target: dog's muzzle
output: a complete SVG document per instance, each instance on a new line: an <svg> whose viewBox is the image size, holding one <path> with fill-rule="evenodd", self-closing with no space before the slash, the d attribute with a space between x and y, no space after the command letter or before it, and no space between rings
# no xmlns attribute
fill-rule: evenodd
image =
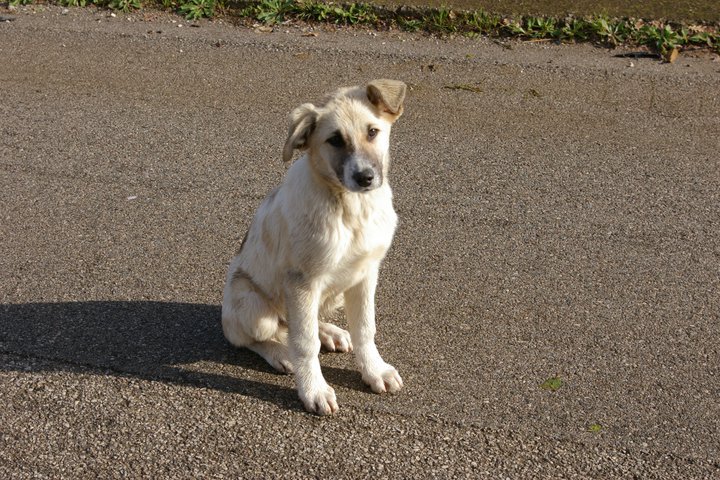
<svg viewBox="0 0 720 480"><path fill-rule="evenodd" d="M375 171L371 168L366 168L356 172L352 175L352 179L356 182L359 187L364 188L368 188L372 186L375 175Z"/></svg>
<svg viewBox="0 0 720 480"><path fill-rule="evenodd" d="M372 190L381 186L382 182L382 172L371 162L359 156L355 156L346 161L343 169L342 182L348 190L355 192L366 192Z"/></svg>

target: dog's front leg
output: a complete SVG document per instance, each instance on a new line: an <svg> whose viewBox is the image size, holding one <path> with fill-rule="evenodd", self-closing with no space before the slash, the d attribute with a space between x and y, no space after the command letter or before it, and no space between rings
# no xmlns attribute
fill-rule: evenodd
<svg viewBox="0 0 720 480"><path fill-rule="evenodd" d="M369 269L368 275L359 283L345 292L345 306L352 342L354 346L356 360L364 381L376 393L395 392L401 389L403 385L402 379L395 368L382 359L377 349L374 338L376 332L374 299L378 272L377 267Z"/></svg>
<svg viewBox="0 0 720 480"><path fill-rule="evenodd" d="M328 385L322 375L318 357L321 346L319 338L319 329L318 318L320 298L320 291L307 282L302 274L298 272L290 272L287 277L285 290L288 319L288 339L290 356L294 366L296 383L300 399L308 411L322 415L332 414L338 410L334 389Z"/></svg>

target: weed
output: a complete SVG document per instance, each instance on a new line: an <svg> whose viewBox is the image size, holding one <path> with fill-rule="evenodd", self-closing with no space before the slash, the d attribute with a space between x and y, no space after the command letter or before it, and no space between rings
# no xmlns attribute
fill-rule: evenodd
<svg viewBox="0 0 720 480"><path fill-rule="evenodd" d="M579 41L586 41L592 34L588 22L579 20L575 18L567 18L564 22L559 31L558 38L562 40Z"/></svg>
<svg viewBox="0 0 720 480"><path fill-rule="evenodd" d="M712 48L713 46L713 36L707 32L699 32L687 38L688 44L691 44L701 46L706 46Z"/></svg>
<svg viewBox="0 0 720 480"><path fill-rule="evenodd" d="M558 377L551 377L541 384L540 388L547 390L556 391L563 386L563 381Z"/></svg>
<svg viewBox="0 0 720 480"><path fill-rule="evenodd" d="M488 13L483 10L473 11L465 13L462 18L462 22L466 30L477 33L488 34L495 33L501 25L501 19L499 16Z"/></svg>
<svg viewBox="0 0 720 480"><path fill-rule="evenodd" d="M184 15L187 20L196 20L205 17L213 17L215 6L215 0L188 0L179 7L179 12Z"/></svg>
<svg viewBox="0 0 720 480"><path fill-rule="evenodd" d="M61 6L70 7L84 7L88 5L88 0L59 0L58 2Z"/></svg>
<svg viewBox="0 0 720 480"><path fill-rule="evenodd" d="M507 35L512 36L527 36L527 32L522 23L515 20L505 18L502 23L502 32Z"/></svg>
<svg viewBox="0 0 720 480"><path fill-rule="evenodd" d="M255 8L254 16L257 20L267 24L275 24L284 21L286 15L287 15L295 10L295 2L292 0L262 0Z"/></svg>
<svg viewBox="0 0 720 480"><path fill-rule="evenodd" d="M446 7L440 7L442 8L430 12L426 23L430 30L442 33L453 33L457 31L458 27L455 21L456 15L453 11Z"/></svg>
<svg viewBox="0 0 720 480"><path fill-rule="evenodd" d="M411 19L413 18L408 19L402 16L397 19L398 25L401 29L410 32L416 32L420 30L424 25L423 21L416 19Z"/></svg>
<svg viewBox="0 0 720 480"><path fill-rule="evenodd" d="M604 43L612 46L616 46L625 42L631 33L631 25L627 22L612 22L606 17L600 17L588 23L592 29L594 34Z"/></svg>
<svg viewBox="0 0 720 480"><path fill-rule="evenodd" d="M557 29L555 20L551 18L531 17L526 17L524 20L524 25L525 35L531 38L537 39L550 38L556 37L555 33Z"/></svg>
<svg viewBox="0 0 720 480"><path fill-rule="evenodd" d="M666 56L681 44L681 36L672 29L670 25L666 25L660 28L649 25L644 25L640 30L640 34L643 42L652 48L664 57Z"/></svg>
<svg viewBox="0 0 720 480"><path fill-rule="evenodd" d="M127 13L129 11L141 8L141 4L140 0L110 0L108 4L107 4L109 8L122 11Z"/></svg>
<svg viewBox="0 0 720 480"><path fill-rule="evenodd" d="M358 24L373 24L377 22L378 18L374 10L370 5L362 3L359 4L353 3L344 9L340 8L338 14L339 18L343 20L345 23L353 25Z"/></svg>
<svg viewBox="0 0 720 480"><path fill-rule="evenodd" d="M456 11L444 6L438 9L399 11L392 12L386 8L363 3L349 3L339 4L318 0L151 0L167 9L176 10L190 20L213 16L217 8L226 11L233 8L231 15L237 18L252 18L260 22L271 25L293 19L338 24L379 26L394 25L405 31L424 31L441 34L488 35L492 36L517 37L534 40L591 41L610 46L627 45L644 45L658 53L667 61L671 61L683 47L691 46L712 49L720 53L720 34L715 26L673 26L656 22L646 23L629 19L612 19L606 16L583 18L568 17L563 19L547 17L528 16L518 19L489 13L481 9L473 11ZM62 6L84 6L91 4L106 6L117 10L128 11L139 8L144 0L54 0ZM13 6L45 0L6 0Z"/></svg>
<svg viewBox="0 0 720 480"><path fill-rule="evenodd" d="M331 6L327 4L321 3L314 3L310 4L305 4L303 9L298 13L299 18L303 20L323 22L328 22L331 15Z"/></svg>

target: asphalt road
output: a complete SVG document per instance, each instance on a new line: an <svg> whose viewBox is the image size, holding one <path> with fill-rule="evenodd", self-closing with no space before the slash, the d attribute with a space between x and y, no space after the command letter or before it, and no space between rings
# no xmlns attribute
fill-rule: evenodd
<svg viewBox="0 0 720 480"><path fill-rule="evenodd" d="M498 44L484 39L439 40L418 35L356 31L309 31L287 25L267 34L216 22L194 28L161 14L109 17L106 12L49 8L0 25L0 478L719 478L720 467L720 63L709 54L664 65L652 59L617 58L602 48L531 43ZM275 374L255 354L230 347L221 336L219 309L225 269L262 197L280 181L284 170L280 157L289 110L339 87L381 77L403 79L410 85L405 112L393 131L393 187L401 225L382 271L377 300L380 350L402 373L406 388L397 395L376 396L363 385L349 354L326 354L320 359L327 379L336 389L341 411L330 419L305 414L289 377ZM562 384L554 391L540 386L556 376Z"/></svg>

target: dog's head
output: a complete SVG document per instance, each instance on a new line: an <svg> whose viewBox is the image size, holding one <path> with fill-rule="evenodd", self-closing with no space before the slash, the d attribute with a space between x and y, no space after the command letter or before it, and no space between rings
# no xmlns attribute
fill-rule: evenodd
<svg viewBox="0 0 720 480"><path fill-rule="evenodd" d="M290 117L290 128L283 152L283 160L289 163L295 149L307 150L311 166L326 182L353 192L363 192L372 190L382 185L389 166L389 137L391 126L402 114L406 85L400 81L380 79L370 82L367 86L344 88L329 96L325 104L319 107L309 103L302 105L293 111Z"/></svg>

